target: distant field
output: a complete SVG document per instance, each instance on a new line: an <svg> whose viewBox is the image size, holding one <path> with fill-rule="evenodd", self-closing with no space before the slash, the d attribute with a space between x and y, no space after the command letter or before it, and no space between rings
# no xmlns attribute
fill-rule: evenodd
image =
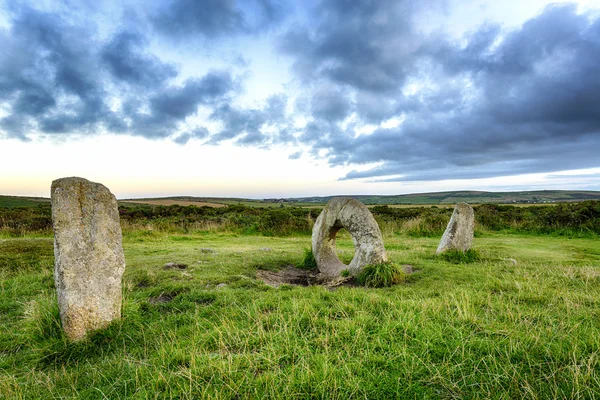
<svg viewBox="0 0 600 400"><path fill-rule="evenodd" d="M27 197L13 196L4 196L0 195L0 207L8 208L21 207L30 207L35 206L41 204L48 204L51 200L47 198Z"/></svg>
<svg viewBox="0 0 600 400"><path fill-rule="evenodd" d="M200 207L204 206L213 207L222 207L230 205L242 205L248 207L275 208L288 207L306 207L311 208L322 207L322 204L309 203L303 202L286 202L280 203L270 202L266 202L262 200L258 200L231 198L207 198L185 197L170 197L166 198L156 198L119 200L120 203L159 205L174 205L187 206L192 205Z"/></svg>
<svg viewBox="0 0 600 400"><path fill-rule="evenodd" d="M428 208L432 207L445 208L451 208L455 207L456 203L450 203L446 204L367 204L368 207L382 206L386 205L392 208L408 208L423 207ZM530 204L524 203L494 203L498 205L518 207L520 208L525 207L554 206L561 203L534 203Z"/></svg>
<svg viewBox="0 0 600 400"><path fill-rule="evenodd" d="M440 208L451 208L455 206L455 204L367 204L368 207L385 206L387 206L393 208L409 208L422 207L429 208L434 206Z"/></svg>
<svg viewBox="0 0 600 400"><path fill-rule="evenodd" d="M130 200L120 201L121 203L142 204L171 206L172 205L189 206L191 205L201 207L205 206L208 207L225 207L226 204L210 202L194 201L174 200L159 199L155 200Z"/></svg>
<svg viewBox="0 0 600 400"><path fill-rule="evenodd" d="M583 191L548 190L544 191L496 192L470 191L458 191L408 194L404 195L348 195L369 206L386 205L393 207L421 207L442 206L451 207L460 202L466 202L470 204L494 204L513 205L519 207L525 207L533 205L551 205L563 202L580 202L588 200L600 200L600 191ZM276 208L300 207L307 208L321 208L334 196L274 199L256 199L180 196L169 196L171 197L154 198L122 199L118 201L124 205L143 204L168 206L168 205L221 207L229 205L242 205L247 207ZM0 196L0 207L28 207L50 202L50 198L19 197L13 196Z"/></svg>

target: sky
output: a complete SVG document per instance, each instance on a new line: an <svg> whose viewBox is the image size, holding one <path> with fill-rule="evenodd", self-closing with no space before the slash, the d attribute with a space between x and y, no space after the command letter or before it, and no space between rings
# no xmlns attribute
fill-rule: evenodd
<svg viewBox="0 0 600 400"><path fill-rule="evenodd" d="M120 198L186 195L255 198L348 194L396 194L468 189L498 191L560 189L600 190L600 0L585 0L557 3L541 0L418 0L316 0L298 1L260 0L60 1L44 0L30 1L0 0L0 194L48 196L52 179L77 175L106 185Z"/></svg>

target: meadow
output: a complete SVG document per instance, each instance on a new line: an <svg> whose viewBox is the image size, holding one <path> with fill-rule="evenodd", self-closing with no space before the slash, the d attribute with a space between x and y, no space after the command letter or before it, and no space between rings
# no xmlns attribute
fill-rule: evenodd
<svg viewBox="0 0 600 400"><path fill-rule="evenodd" d="M351 286L336 287L283 285L274 289L258 279L261 270L276 271L290 265L301 266L310 243L310 223L320 210L259 210L235 206L197 211L187 207L122 207L123 241L127 264L124 280L123 318L79 343L69 343L61 332L53 280L53 249L51 232L43 225L44 208L21 208L16 215L5 210L0 225L0 398L186 398L478 398L579 399L600 397L600 237L597 201L538 209L483 205L476 209L475 259L435 256L435 249L451 211L444 208L374 208L391 261L413 268L402 284L380 289ZM353 243L346 232L337 238L340 258L347 263L353 255ZM11 226L17 216L30 218L31 225ZM164 267L171 262L183 265L176 268Z"/></svg>

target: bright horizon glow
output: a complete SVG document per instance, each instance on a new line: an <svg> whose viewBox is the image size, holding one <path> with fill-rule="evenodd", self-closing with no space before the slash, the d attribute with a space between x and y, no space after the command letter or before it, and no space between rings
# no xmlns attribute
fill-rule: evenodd
<svg viewBox="0 0 600 400"><path fill-rule="evenodd" d="M26 143L16 140L4 140L0 168L3 172L0 194L7 195L49 197L51 181L62 177L77 176L104 184L120 199L135 198L184 196L246 198L251 199L346 195L388 195L466 190L501 191L546 190L600 190L595 176L600 174L600 168L563 171L559 173L529 174L496 178L421 182L400 182L337 181L352 168L346 167L332 168L325 163L312 160L289 160L289 151L284 148L261 149L236 147L232 145L206 146L196 141L182 146L166 140L151 141L140 137L121 136L117 138L120 146L114 147L114 135L102 135L61 143L41 139ZM45 166L41 172L39 165Z"/></svg>

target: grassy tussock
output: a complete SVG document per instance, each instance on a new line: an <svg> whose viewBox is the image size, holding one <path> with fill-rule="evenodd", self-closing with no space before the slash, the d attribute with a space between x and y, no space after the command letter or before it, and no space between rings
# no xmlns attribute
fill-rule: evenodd
<svg viewBox="0 0 600 400"><path fill-rule="evenodd" d="M305 249L304 250L304 256L301 263L298 264L298 268L308 270L313 270L317 269L317 266L315 258L313 253L312 248L307 248Z"/></svg>
<svg viewBox="0 0 600 400"><path fill-rule="evenodd" d="M482 260L480 253L474 249L470 249L466 251L454 250L448 250L440 254L439 257L448 262L456 264L465 264L477 262Z"/></svg>
<svg viewBox="0 0 600 400"><path fill-rule="evenodd" d="M386 263L366 265L356 277L356 281L360 284L366 287L374 288L389 287L396 284L404 282L406 279L406 275L403 270L402 267L392 262L388 262Z"/></svg>

